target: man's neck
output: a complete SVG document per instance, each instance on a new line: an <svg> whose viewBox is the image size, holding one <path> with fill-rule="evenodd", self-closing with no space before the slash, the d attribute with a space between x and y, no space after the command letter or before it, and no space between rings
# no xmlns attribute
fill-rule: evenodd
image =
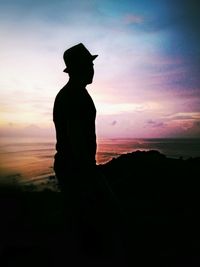
<svg viewBox="0 0 200 267"><path fill-rule="evenodd" d="M84 89L85 88L87 84L86 84L82 81L72 78L70 78L68 82L69 85L72 85L78 88L83 88Z"/></svg>

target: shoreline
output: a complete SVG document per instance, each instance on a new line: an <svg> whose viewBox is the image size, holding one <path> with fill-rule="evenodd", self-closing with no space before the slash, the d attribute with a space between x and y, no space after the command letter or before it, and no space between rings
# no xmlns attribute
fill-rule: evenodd
<svg viewBox="0 0 200 267"><path fill-rule="evenodd" d="M54 171L51 171L51 172L33 177L26 180L23 177L23 180L16 181L14 175L13 178L13 183L3 185L5 184L0 184L0 187L5 187L9 188L9 184L11 187L14 186L21 188L26 191L41 191L46 190L58 192L59 191L57 185L57 183ZM156 150L133 150L132 152L128 153L123 153L102 164L97 164L97 167L99 167L102 169L106 168L106 166L109 166L113 162L119 160L124 157L129 157L127 156L132 155L134 157L138 152L140 153L149 154L153 152L154 151L159 154L163 156L168 160L173 160L176 162L182 161L183 162L199 160L200 156L198 157L190 157L186 158L182 157L170 157L163 154ZM12 180L12 175L8 175L9 179Z"/></svg>

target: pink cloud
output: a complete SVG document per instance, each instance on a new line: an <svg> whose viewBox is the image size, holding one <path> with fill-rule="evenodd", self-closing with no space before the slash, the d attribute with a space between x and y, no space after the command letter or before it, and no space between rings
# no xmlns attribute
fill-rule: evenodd
<svg viewBox="0 0 200 267"><path fill-rule="evenodd" d="M165 127L166 126L165 123L161 122L154 121L150 119L151 120L146 121L148 122L146 123L152 127Z"/></svg>

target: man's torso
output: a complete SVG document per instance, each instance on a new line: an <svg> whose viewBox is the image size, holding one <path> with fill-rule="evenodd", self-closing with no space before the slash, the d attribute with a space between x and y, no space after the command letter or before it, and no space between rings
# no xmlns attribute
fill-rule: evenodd
<svg viewBox="0 0 200 267"><path fill-rule="evenodd" d="M57 168L58 169L63 170L67 168L75 168L83 165L95 165L96 143L95 125L96 111L94 104L90 96L85 88L74 88L74 86L67 84L57 95L54 103L53 118L56 130L56 134L57 140L56 148L57 152L55 156L55 172Z"/></svg>

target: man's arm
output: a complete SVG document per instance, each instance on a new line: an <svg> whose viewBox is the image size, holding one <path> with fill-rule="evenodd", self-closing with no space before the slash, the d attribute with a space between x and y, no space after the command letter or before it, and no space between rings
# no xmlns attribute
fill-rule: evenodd
<svg viewBox="0 0 200 267"><path fill-rule="evenodd" d="M88 118L84 116L84 111L81 112L81 108L79 111L71 115L71 117L68 121L68 125L69 141L73 158L77 163L86 167L86 166L95 165L96 141L95 128L89 120L88 122Z"/></svg>

